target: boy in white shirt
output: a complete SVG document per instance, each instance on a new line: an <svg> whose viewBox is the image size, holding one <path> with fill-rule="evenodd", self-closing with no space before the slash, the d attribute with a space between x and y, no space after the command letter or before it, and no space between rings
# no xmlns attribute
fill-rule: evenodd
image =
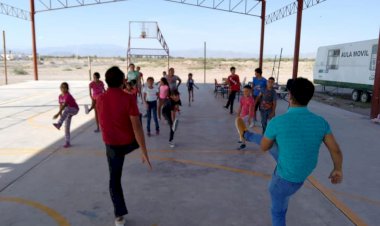
<svg viewBox="0 0 380 226"><path fill-rule="evenodd" d="M152 111L153 113L153 118L155 123L156 129L156 135L159 135L159 125L157 115L157 105L158 91L154 86L154 78L152 77L148 77L147 80L147 86L144 87L143 94L144 103L145 103L147 110L147 136L151 136L150 124L152 115Z"/></svg>

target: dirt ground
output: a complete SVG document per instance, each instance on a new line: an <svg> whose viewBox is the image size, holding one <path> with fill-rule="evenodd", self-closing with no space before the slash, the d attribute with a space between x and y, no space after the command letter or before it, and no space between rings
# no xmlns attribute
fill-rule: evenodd
<svg viewBox="0 0 380 226"><path fill-rule="evenodd" d="M193 73L195 81L199 83L214 83L215 79L220 82L229 75L229 68L234 65L242 81L250 82L254 74L254 70L258 65L258 61L254 59L207 59L206 76L204 70L204 63L203 59L170 59L170 67L174 67L178 76L186 83L188 73ZM39 80L90 80L90 66L88 58L68 58L44 57L39 64ZM350 101L350 91L339 92L333 91L326 94L320 91L315 94L314 100L368 116L370 111L370 104L366 104ZM19 60L15 61L8 61L8 83L12 84L34 79L33 72L32 61L28 60ZM263 74L266 78L273 76L278 80L280 85L285 84L292 74L292 60L285 59L278 70L277 65L273 72L273 60L268 60L264 61ZM135 59L133 63L140 66L145 78L149 76L155 77L156 82L161 76L163 71L167 71L168 65L166 59ZM125 58L91 58L91 73L97 71L103 76L106 70L110 67L115 65L121 67L126 73L127 69L127 63ZM312 73L314 60L303 60L299 62L299 77L304 77L312 80ZM0 85L5 85L4 63L0 63ZM317 87L317 91L322 89ZM277 78L277 71L279 73Z"/></svg>

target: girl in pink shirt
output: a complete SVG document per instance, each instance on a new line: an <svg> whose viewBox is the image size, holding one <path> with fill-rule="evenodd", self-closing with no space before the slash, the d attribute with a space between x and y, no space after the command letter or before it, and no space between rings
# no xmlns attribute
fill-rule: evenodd
<svg viewBox="0 0 380 226"><path fill-rule="evenodd" d="M169 88L169 84L166 78L164 77L162 77L160 81L159 92L159 102L157 110L158 112L158 117L160 121L161 119L161 111L164 104L167 99L168 101L170 89Z"/></svg>
<svg viewBox="0 0 380 226"><path fill-rule="evenodd" d="M85 104L85 113L88 114L94 109L95 111L95 116L97 127L97 129L93 131L96 132L96 133L100 131L99 127L99 123L96 108L96 100L99 96L105 92L105 89L104 84L100 79L100 74L97 72L96 71L93 75L93 80L89 85L89 91L92 102L91 106L89 109L87 104L86 106Z"/></svg>
<svg viewBox="0 0 380 226"><path fill-rule="evenodd" d="M238 117L242 118L246 125L250 126L255 115L254 106L254 98L250 95L252 94L252 90L251 86L247 85L243 87L243 95L240 100L240 106L238 112ZM246 146L245 142L242 136L242 134L239 134L239 143L242 143L238 149L238 150L242 150L247 147Z"/></svg>
<svg viewBox="0 0 380 226"><path fill-rule="evenodd" d="M58 130L60 129L64 121L65 123L65 143L64 148L67 148L71 146L70 141L70 132L71 118L78 113L79 109L78 105L73 97L69 92L69 87L68 83L64 82L60 85L61 93L59 96L59 102L60 106L59 111L56 115L54 115L53 119L57 119L60 115L60 118L58 122L53 124Z"/></svg>

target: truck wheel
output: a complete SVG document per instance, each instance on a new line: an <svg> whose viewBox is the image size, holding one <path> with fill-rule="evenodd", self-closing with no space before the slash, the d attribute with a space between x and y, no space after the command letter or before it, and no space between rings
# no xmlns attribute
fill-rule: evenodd
<svg viewBox="0 0 380 226"><path fill-rule="evenodd" d="M370 98L370 94L368 92L364 91L361 95L360 100L362 103L366 103L369 102Z"/></svg>
<svg viewBox="0 0 380 226"><path fill-rule="evenodd" d="M361 96L361 91L357 90L353 90L352 92L352 96L351 96L353 101L357 102L357 100L358 102Z"/></svg>

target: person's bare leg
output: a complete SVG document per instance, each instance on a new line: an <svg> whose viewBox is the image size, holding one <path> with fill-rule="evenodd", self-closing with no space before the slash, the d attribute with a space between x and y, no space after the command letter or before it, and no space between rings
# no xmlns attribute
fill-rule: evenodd
<svg viewBox="0 0 380 226"><path fill-rule="evenodd" d="M88 113L92 111L95 107L95 103L96 104L94 99L92 97L92 101L90 109L89 108Z"/></svg>

